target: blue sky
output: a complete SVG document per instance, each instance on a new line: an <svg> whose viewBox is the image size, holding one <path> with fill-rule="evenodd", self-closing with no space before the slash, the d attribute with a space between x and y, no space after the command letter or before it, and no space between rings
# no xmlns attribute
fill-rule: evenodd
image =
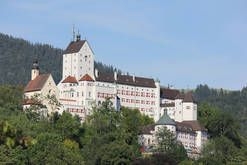
<svg viewBox="0 0 247 165"><path fill-rule="evenodd" d="M100 61L106 64L110 64L126 72L140 76L158 78L163 85L172 84L177 88L194 88L199 84L207 84L211 87L237 90L247 85L247 13L247 0L209 0L205 1L193 0L152 0L69 0L45 0L39 1L11 0L1 1L0 8L0 32L25 39L35 43L47 43L59 48L65 49L72 38L72 27L74 23L79 30L82 37L87 39L94 51L96 61Z"/></svg>

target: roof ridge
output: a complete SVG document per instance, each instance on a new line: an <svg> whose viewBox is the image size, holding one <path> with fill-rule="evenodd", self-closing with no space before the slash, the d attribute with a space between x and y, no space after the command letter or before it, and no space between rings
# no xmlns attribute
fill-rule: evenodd
<svg viewBox="0 0 247 165"><path fill-rule="evenodd" d="M94 81L94 80L90 75L86 74L78 81Z"/></svg>

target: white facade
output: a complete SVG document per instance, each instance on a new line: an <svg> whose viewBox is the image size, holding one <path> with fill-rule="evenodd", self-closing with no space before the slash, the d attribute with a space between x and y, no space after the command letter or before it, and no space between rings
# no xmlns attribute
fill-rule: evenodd
<svg viewBox="0 0 247 165"><path fill-rule="evenodd" d="M86 74L91 75L89 76L94 77L94 56L93 52L90 47L87 41L83 40L84 41L73 41L76 42L85 42L82 46L78 52L71 53L67 53L63 55L63 75L62 79L63 81L66 77L71 76L76 77L77 81L78 80L83 76Z"/></svg>
<svg viewBox="0 0 247 165"><path fill-rule="evenodd" d="M90 114L90 109L92 109L92 101L97 106L101 104L106 98L110 98L115 108L117 105L117 96L120 100L121 107L122 106L140 110L141 113L153 118L154 118L156 122L159 118L160 104L160 86L159 82L155 82L151 79L148 79L148 81L152 81L153 84L146 84L143 82L143 86L137 84L141 82L139 81L145 81L145 78L141 78L133 76L121 75L116 74L118 73L111 74L113 75L108 74L110 80L104 79L105 75L103 78L98 70L94 69L94 55L86 39L81 41L72 41L65 51L63 58L63 74L62 79L58 85L59 91L59 99L63 107L68 107L65 110L69 109L69 105L75 107L86 109L84 116ZM87 73L91 81L80 81ZM75 81L71 82L66 80L70 75ZM75 48L77 51L75 52Z"/></svg>

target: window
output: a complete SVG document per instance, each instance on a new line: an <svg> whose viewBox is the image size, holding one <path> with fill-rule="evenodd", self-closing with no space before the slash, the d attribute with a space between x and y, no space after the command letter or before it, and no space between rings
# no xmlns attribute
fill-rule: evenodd
<svg viewBox="0 0 247 165"><path fill-rule="evenodd" d="M77 97L79 97L79 92L77 92Z"/></svg>
<svg viewBox="0 0 247 165"><path fill-rule="evenodd" d="M84 105L84 101L80 102L83 104L81 105Z"/></svg>
<svg viewBox="0 0 247 165"><path fill-rule="evenodd" d="M89 97L91 97L91 92L89 92Z"/></svg>
<svg viewBox="0 0 247 165"><path fill-rule="evenodd" d="M72 97L74 97L74 93L72 91L71 96Z"/></svg>
<svg viewBox="0 0 247 165"><path fill-rule="evenodd" d="M190 106L186 106L186 109L190 109Z"/></svg>
<svg viewBox="0 0 247 165"><path fill-rule="evenodd" d="M84 93L82 91L82 96L84 96Z"/></svg>
<svg viewBox="0 0 247 165"><path fill-rule="evenodd" d="M85 56L85 63L87 60L87 56Z"/></svg>
<svg viewBox="0 0 247 165"><path fill-rule="evenodd" d="M141 92L141 96L144 97L144 92Z"/></svg>

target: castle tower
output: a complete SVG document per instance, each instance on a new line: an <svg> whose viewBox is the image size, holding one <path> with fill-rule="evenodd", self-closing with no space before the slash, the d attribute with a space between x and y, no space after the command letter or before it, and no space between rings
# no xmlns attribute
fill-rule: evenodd
<svg viewBox="0 0 247 165"><path fill-rule="evenodd" d="M33 62L33 66L31 72L31 80L34 80L39 74L39 70L38 61L37 60Z"/></svg>
<svg viewBox="0 0 247 165"><path fill-rule="evenodd" d="M63 76L62 80L63 80L69 76L75 77L77 80L81 79L84 75L88 74L90 77L94 78L94 56L93 52L88 43L87 40L81 40L81 36L78 30L78 33L76 37L76 41L72 40L66 49L63 53Z"/></svg>

